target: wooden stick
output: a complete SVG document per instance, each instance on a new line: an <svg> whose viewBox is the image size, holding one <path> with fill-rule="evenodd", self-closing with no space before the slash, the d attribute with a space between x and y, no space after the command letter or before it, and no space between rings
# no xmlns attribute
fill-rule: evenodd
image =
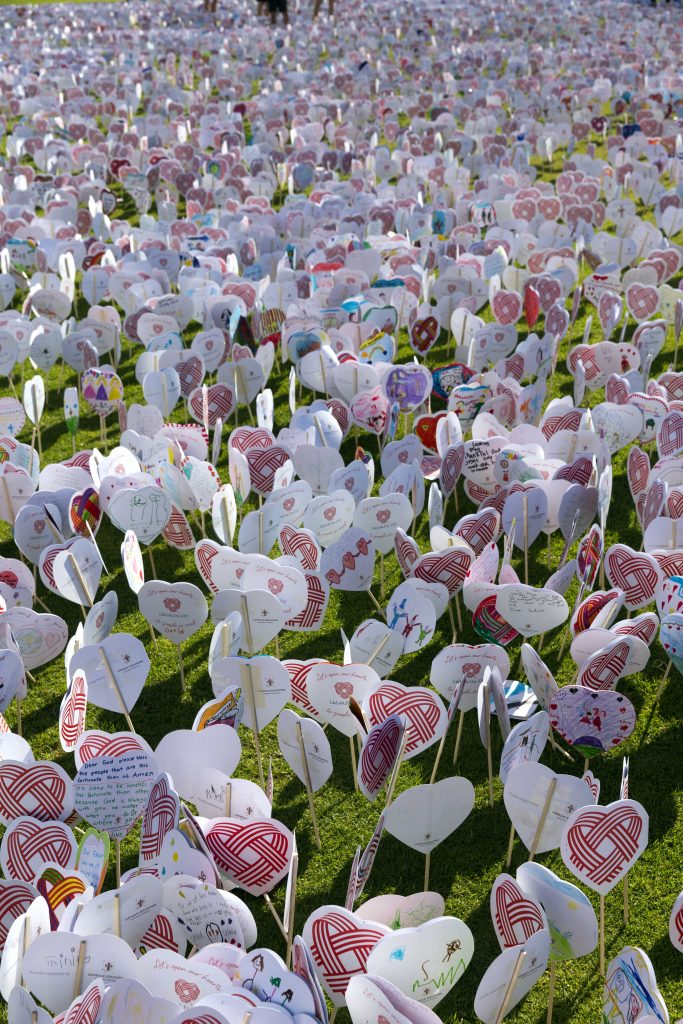
<svg viewBox="0 0 683 1024"><path fill-rule="evenodd" d="M121 864L120 843L120 839L115 839L115 866L116 888L120 888L121 880Z"/></svg>
<svg viewBox="0 0 683 1024"><path fill-rule="evenodd" d="M291 885L290 883L291 899L288 911L286 924L287 936L287 943L285 963L289 969L291 961L295 922L296 887L298 876L298 854L295 843L290 870Z"/></svg>
<svg viewBox="0 0 683 1024"><path fill-rule="evenodd" d="M519 954L503 998L500 1009L495 1019L495 1024L501 1024L505 1017L510 1002L520 973L527 954L526 950L522 949Z"/></svg>
<svg viewBox="0 0 683 1024"><path fill-rule="evenodd" d="M512 823L511 826L508 845L507 851L506 864L506 868L510 867L512 857L515 835L516 833L514 823Z"/></svg>
<svg viewBox="0 0 683 1024"><path fill-rule="evenodd" d="M285 941L288 939L287 933L283 923L272 902L268 894L264 894L264 899Z"/></svg>
<svg viewBox="0 0 683 1024"><path fill-rule="evenodd" d="M250 655L254 655L253 644L253 640L250 621L249 619L246 595L242 594L240 598L240 606L244 630Z"/></svg>
<svg viewBox="0 0 683 1024"><path fill-rule="evenodd" d="M89 606L92 607L94 603L93 599L89 591L84 577L76 559L72 552L67 551L66 556L72 566Z"/></svg>
<svg viewBox="0 0 683 1024"><path fill-rule="evenodd" d="M457 763L463 728L465 713L461 708L460 710L460 714L456 736L453 758L453 764Z"/></svg>
<svg viewBox="0 0 683 1024"><path fill-rule="evenodd" d="M225 795L225 802L224 800L225 815L227 818L231 817L231 781L226 782Z"/></svg>
<svg viewBox="0 0 683 1024"><path fill-rule="evenodd" d="M655 702L658 701L665 687L666 682L671 672L672 664L674 664L670 660L668 666L663 676L657 691L655 698Z"/></svg>
<svg viewBox="0 0 683 1024"><path fill-rule="evenodd" d="M522 497L522 501L524 512L523 524L524 532L524 585L528 588L528 496L525 491Z"/></svg>
<svg viewBox="0 0 683 1024"><path fill-rule="evenodd" d="M354 790L358 792L357 772L355 751L354 740L353 735L349 737L350 744L350 748L352 769L354 786Z"/></svg>
<svg viewBox="0 0 683 1024"><path fill-rule="evenodd" d="M548 1002L548 1006L546 1020L546 1024L551 1024L552 1020L553 1012L555 986L556 970L556 961L552 960L551 959L549 967L549 979Z"/></svg>
<svg viewBox="0 0 683 1024"><path fill-rule="evenodd" d="M186 682L185 678L183 658L182 653L182 647L181 643L177 643L178 660L180 677L181 685L181 691L184 693L186 689Z"/></svg>
<svg viewBox="0 0 683 1024"><path fill-rule="evenodd" d="M430 875L430 851L428 851L425 856L424 888L423 891L426 892L428 891Z"/></svg>
<svg viewBox="0 0 683 1024"><path fill-rule="evenodd" d="M406 725L404 732L400 749L390 779L385 804L385 810L389 807L393 799L393 795L407 745L409 738L409 730Z"/></svg>
<svg viewBox="0 0 683 1024"><path fill-rule="evenodd" d="M120 938L121 934L121 924L120 901L120 893L116 892L114 895L114 932L115 936Z"/></svg>
<svg viewBox="0 0 683 1024"><path fill-rule="evenodd" d="M254 692L252 671L250 662L247 661L243 666L243 687L245 678L247 682L246 688L253 722L252 730L253 732L260 784L261 788L265 790L265 780L263 770L261 750L255 699Z"/></svg>
<svg viewBox="0 0 683 1024"><path fill-rule="evenodd" d="M72 1000L81 994L81 990L84 964L86 949L86 940L84 939L80 942L77 966L76 970Z"/></svg>
<svg viewBox="0 0 683 1024"><path fill-rule="evenodd" d="M310 771L302 731L301 719L298 719L296 725L297 737L301 759L304 771L305 784L312 821L315 841L318 851L322 849L313 797L313 790Z"/></svg>
<svg viewBox="0 0 683 1024"><path fill-rule="evenodd" d="M378 658L389 641L391 637L391 633L386 633L376 646L370 655L367 661L368 668L370 667L374 661Z"/></svg>
<svg viewBox="0 0 683 1024"><path fill-rule="evenodd" d="M550 782L544 803L541 816L539 820L532 844L528 860L533 861L538 849L542 833L550 808L552 800L557 784L557 777L554 777Z"/></svg>
<svg viewBox="0 0 683 1024"><path fill-rule="evenodd" d="M488 785L490 806L494 807L493 780L492 753L491 742L490 715L490 694L488 682L485 687L485 697L486 705L485 724L487 756Z"/></svg>
<svg viewBox="0 0 683 1024"><path fill-rule="evenodd" d="M454 645L457 641L457 634L454 617L452 605L449 600L448 605L449 616L452 632L452 642Z"/></svg>
<svg viewBox="0 0 683 1024"><path fill-rule="evenodd" d="M628 871L624 877L623 890L623 921L625 926L628 926L629 922L629 882Z"/></svg>
<svg viewBox="0 0 683 1024"><path fill-rule="evenodd" d="M459 592L456 592L454 596L454 602L455 604L458 623L458 627L461 633L463 632L463 624L461 608L459 597Z"/></svg>
<svg viewBox="0 0 683 1024"><path fill-rule="evenodd" d="M152 573L152 578L157 579L157 572L154 559L152 546L148 545L147 551L148 551Z"/></svg>
<svg viewBox="0 0 683 1024"><path fill-rule="evenodd" d="M116 693L122 713L128 726L129 731L134 733L135 730L122 694L104 647L100 647L101 658L108 676L110 684Z"/></svg>
<svg viewBox="0 0 683 1024"><path fill-rule="evenodd" d="M370 588L367 592L370 598L376 609L386 622L386 613L377 600L374 594Z"/></svg>
<svg viewBox="0 0 683 1024"><path fill-rule="evenodd" d="M600 973L603 977L605 974L605 937L604 933L605 913L605 899L604 895L600 895L599 902L599 955Z"/></svg>

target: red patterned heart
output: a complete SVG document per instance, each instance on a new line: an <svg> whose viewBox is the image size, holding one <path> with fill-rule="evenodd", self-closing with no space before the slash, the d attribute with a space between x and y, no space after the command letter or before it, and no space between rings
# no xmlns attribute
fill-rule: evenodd
<svg viewBox="0 0 683 1024"><path fill-rule="evenodd" d="M298 631L313 631L319 627L324 618L329 598L329 591L323 584L318 572L304 572L304 576L307 586L307 599L305 607L299 614L285 623L286 628Z"/></svg>
<svg viewBox="0 0 683 1024"><path fill-rule="evenodd" d="M465 449L462 441L454 445L450 445L444 454L440 469L440 474L441 488L445 499L453 493L461 474L464 460Z"/></svg>
<svg viewBox="0 0 683 1024"><path fill-rule="evenodd" d="M583 455L576 458L571 464L560 467L554 475L552 479L559 480L566 480L572 483L577 483L586 486L591 478L593 471L593 458Z"/></svg>
<svg viewBox="0 0 683 1024"><path fill-rule="evenodd" d="M207 845L217 864L235 883L253 895L262 895L270 891L287 873L291 856L293 837L287 828L275 819L254 820L245 822L227 819L218 819L211 822L205 834Z"/></svg>
<svg viewBox="0 0 683 1024"><path fill-rule="evenodd" d="M175 935L172 921L165 911L157 915L139 943L138 950L146 952L151 949L164 949L179 952L178 944Z"/></svg>
<svg viewBox="0 0 683 1024"><path fill-rule="evenodd" d="M180 362L175 365L175 369L178 374L180 382L181 394L184 399L188 398L194 390L201 386L205 373L203 361L197 356L190 356L188 359Z"/></svg>
<svg viewBox="0 0 683 1024"><path fill-rule="evenodd" d="M516 323L521 317L523 310L523 303L520 294L516 292L501 289L492 297L491 306L494 317L498 323L505 325Z"/></svg>
<svg viewBox="0 0 683 1024"><path fill-rule="evenodd" d="M657 448L660 456L665 457L676 455L683 449L683 413L677 410L673 410L665 416L660 425L657 434Z"/></svg>
<svg viewBox="0 0 683 1024"><path fill-rule="evenodd" d="M407 535L403 529L398 527L395 534L394 541L394 545L397 559L406 578L410 575L412 567L418 560L420 556L419 548L415 540Z"/></svg>
<svg viewBox="0 0 683 1024"><path fill-rule="evenodd" d="M375 724L368 733L363 743L358 766L358 782L362 792L370 801L374 801L393 770L401 747L404 733L404 725L398 714L392 714L386 719Z"/></svg>
<svg viewBox="0 0 683 1024"><path fill-rule="evenodd" d="M335 1004L343 1005L345 992L352 976L366 973L368 958L375 946L388 931L382 926L361 921L351 913L341 908L329 906L316 910L309 918L304 928L303 937L310 949L312 957Z"/></svg>
<svg viewBox="0 0 683 1024"><path fill-rule="evenodd" d="M653 286L635 282L627 287L625 295L627 307L632 316L639 322L646 320L654 314L659 306L660 299L658 289Z"/></svg>
<svg viewBox="0 0 683 1024"><path fill-rule="evenodd" d="M87 881L67 869L63 869L53 865L49 865L43 870L35 883L39 893L48 903L51 930L56 931L64 911L71 901L84 893L87 887Z"/></svg>
<svg viewBox="0 0 683 1024"><path fill-rule="evenodd" d="M445 725L445 709L437 694L426 688L407 686L397 683L386 682L367 697L367 712L370 723L376 725L386 720L390 715L397 715L407 720L408 740L405 749L405 757L409 758L416 755L439 739Z"/></svg>
<svg viewBox="0 0 683 1024"><path fill-rule="evenodd" d="M26 911L38 894L34 886L25 883L0 879L0 955L4 947L6 938L12 924L20 915Z"/></svg>
<svg viewBox="0 0 683 1024"><path fill-rule="evenodd" d="M487 507L474 514L464 516L456 525L453 530L453 534L462 538L473 549L476 556L481 554L488 544L497 540L500 528L500 515L495 509Z"/></svg>
<svg viewBox="0 0 683 1024"><path fill-rule="evenodd" d="M87 682L85 674L81 671L76 671L74 675L69 688L61 704L59 716L59 735L62 748L68 752L73 751L79 738L84 733L87 705Z"/></svg>
<svg viewBox="0 0 683 1024"><path fill-rule="evenodd" d="M195 539L185 514L182 510L172 504L171 514L167 523L163 531L163 535L165 539L170 545L179 550L189 550L195 547Z"/></svg>
<svg viewBox="0 0 683 1024"><path fill-rule="evenodd" d="M51 762L36 762L29 765L11 761L0 762L0 820L5 824L19 817L26 815L41 821L54 821L67 818L73 808L73 796L71 780L59 766Z"/></svg>
<svg viewBox="0 0 683 1024"><path fill-rule="evenodd" d="M547 926L543 913L539 905L525 894L514 878L506 874L501 874L495 881L492 889L490 903L492 922L502 949L512 948L521 944L529 937Z"/></svg>
<svg viewBox="0 0 683 1024"><path fill-rule="evenodd" d="M618 641L609 644L602 650L598 651L587 659L582 666L576 684L592 690L612 690L621 677L630 652L630 646L627 640Z"/></svg>
<svg viewBox="0 0 683 1024"><path fill-rule="evenodd" d="M83 737L77 748L77 766L98 757L119 757L124 754L137 750L147 750L146 746L139 736L129 733L110 734L99 730L89 730Z"/></svg>
<svg viewBox="0 0 683 1024"><path fill-rule="evenodd" d="M234 391L231 386L224 383L217 383L207 387L208 425L214 428L219 417L224 423L235 405ZM200 387L195 389L189 397L188 408L194 420L199 423L204 423L204 388Z"/></svg>
<svg viewBox="0 0 683 1024"><path fill-rule="evenodd" d="M605 807L599 805L582 808L573 815L568 824L561 849L563 859L571 871L588 886L603 895L607 894L631 868L647 845L648 821L645 811L637 802L629 800L619 800Z"/></svg>
<svg viewBox="0 0 683 1024"><path fill-rule="evenodd" d="M626 545L616 544L609 548L605 556L605 571L612 586L619 588L625 592L624 604L631 609L640 608L654 600L655 589L662 577L661 570L652 555L636 552Z"/></svg>
<svg viewBox="0 0 683 1024"><path fill-rule="evenodd" d="M473 560L472 552L455 549L451 549L438 553L429 553L419 557L411 568L410 575L428 582L438 582L443 584L447 589L451 597L460 590L465 577Z"/></svg>
<svg viewBox="0 0 683 1024"><path fill-rule="evenodd" d="M303 710L314 717L318 717L320 712L310 703L307 687L307 678L314 665L318 664L321 659L313 659L309 661L299 661L292 658L281 663L287 669L290 679L293 702Z"/></svg>
<svg viewBox="0 0 683 1024"><path fill-rule="evenodd" d="M104 985L101 979L96 979L88 986L83 994L75 999L64 1014L57 1015L53 1024L94 1024L98 1017L104 991Z"/></svg>
<svg viewBox="0 0 683 1024"><path fill-rule="evenodd" d="M419 354L423 354L429 351L434 344L439 334L439 324L435 317L430 316L416 320L411 329L410 340L412 349Z"/></svg>
<svg viewBox="0 0 683 1024"><path fill-rule="evenodd" d="M280 445L272 445L268 449L254 448L249 449L245 452L249 466L252 488L258 494L265 496L273 491L274 475L276 470L282 467L290 457L288 451Z"/></svg>
<svg viewBox="0 0 683 1024"><path fill-rule="evenodd" d="M627 458L627 477L632 497L635 502L640 495L646 491L650 472L650 463L648 455L637 446L632 446L629 450Z"/></svg>
<svg viewBox="0 0 683 1024"><path fill-rule="evenodd" d="M581 410L574 409L562 414L552 414L544 418L541 428L546 439L550 439L557 432L563 430L568 430L575 433L579 430L581 419L583 414Z"/></svg>
<svg viewBox="0 0 683 1024"><path fill-rule="evenodd" d="M159 857L165 836L179 825L179 802L177 793L173 790L168 773L161 773L152 786L142 818L142 827L139 862L141 866Z"/></svg>
<svg viewBox="0 0 683 1024"><path fill-rule="evenodd" d="M54 822L42 823L34 819L26 817L20 819L9 826L3 838L0 856L5 874L12 879L24 882L32 882L40 874L45 863L55 863L63 867L69 867L75 862L76 844L71 829L62 822Z"/></svg>
<svg viewBox="0 0 683 1024"><path fill-rule="evenodd" d="M230 433L229 445L244 454L251 449L264 449L272 447L274 442L272 434L268 431L261 428L245 427L238 427Z"/></svg>
<svg viewBox="0 0 683 1024"><path fill-rule="evenodd" d="M297 559L303 569L313 571L319 569L320 550L314 538L306 530L299 530L286 523L280 530L279 539L283 554Z"/></svg>

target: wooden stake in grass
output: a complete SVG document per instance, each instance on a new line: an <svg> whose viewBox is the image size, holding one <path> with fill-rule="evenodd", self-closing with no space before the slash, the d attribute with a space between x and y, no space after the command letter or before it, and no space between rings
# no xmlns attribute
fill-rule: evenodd
<svg viewBox="0 0 683 1024"><path fill-rule="evenodd" d="M551 1024L553 1013L556 972L556 961L551 959L549 967L549 978L548 1005L546 1019L546 1024Z"/></svg>
<svg viewBox="0 0 683 1024"><path fill-rule="evenodd" d="M186 690L186 684L182 651L182 647L181 643L177 643L177 649L179 670L181 686L181 691L184 693Z"/></svg>
<svg viewBox="0 0 683 1024"><path fill-rule="evenodd" d="M310 771L302 730L301 719L296 722L297 740L304 773L305 786L312 820L315 841L318 851L322 849L314 803L312 782Z"/></svg>
<svg viewBox="0 0 683 1024"><path fill-rule="evenodd" d="M604 932L605 926L605 896L600 894L599 901L599 957L600 973L604 978L605 972L605 936Z"/></svg>
<svg viewBox="0 0 683 1024"><path fill-rule="evenodd" d="M119 888L121 884L121 862L120 843L120 839L115 839L115 868L116 888Z"/></svg>
<svg viewBox="0 0 683 1024"><path fill-rule="evenodd" d="M87 943L84 938L80 943L73 991L72 996L72 1001L78 997L81 993L82 982Z"/></svg>
<svg viewBox="0 0 683 1024"><path fill-rule="evenodd" d="M505 1017L513 995L516 984L527 954L526 950L522 949L520 952L514 966L510 980L506 988L500 1008L495 1020L495 1024L501 1024Z"/></svg>
<svg viewBox="0 0 683 1024"><path fill-rule="evenodd" d="M135 733L135 730L122 694L106 652L104 648L99 648L102 661L111 686L116 693L120 708L128 726L129 731Z"/></svg>
<svg viewBox="0 0 683 1024"><path fill-rule="evenodd" d="M250 661L245 661L242 665L242 685L245 690L252 720L252 729L254 740L260 787L265 790L265 781L263 769L257 712L253 681L252 667Z"/></svg>
<svg viewBox="0 0 683 1024"><path fill-rule="evenodd" d="M294 833L292 856L288 875L283 916L283 923L287 934L286 965L290 966L291 960L295 921L296 891L298 876L298 852L296 842L296 833Z"/></svg>
<svg viewBox="0 0 683 1024"><path fill-rule="evenodd" d="M353 735L349 737L351 762L354 786L354 790L358 792L357 770L355 748Z"/></svg>
<svg viewBox="0 0 683 1024"><path fill-rule="evenodd" d="M487 765L488 779L489 801L490 806L494 807L493 778L491 735L490 693L488 681L484 685L484 702L485 700L484 711L485 739L487 752Z"/></svg>
<svg viewBox="0 0 683 1024"><path fill-rule="evenodd" d="M533 861L536 855L544 827L550 808L552 800L557 784L557 777L554 777L550 782L539 821L536 830L533 840L528 860Z"/></svg>

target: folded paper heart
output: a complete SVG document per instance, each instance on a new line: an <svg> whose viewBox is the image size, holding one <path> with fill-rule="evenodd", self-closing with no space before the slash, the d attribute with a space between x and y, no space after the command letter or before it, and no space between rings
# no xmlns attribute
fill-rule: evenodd
<svg viewBox="0 0 683 1024"><path fill-rule="evenodd" d="M310 951L324 988L335 1006L343 1006L347 989L352 978L366 974L369 955L381 939L389 933L389 929L375 923L368 923L341 907L330 905L319 907L309 916L304 925L302 935Z"/></svg>
<svg viewBox="0 0 683 1024"><path fill-rule="evenodd" d="M514 948L536 933L548 927L546 917L540 904L526 895L516 880L507 874L501 874L495 880L491 890L490 907L492 921L501 949Z"/></svg>
<svg viewBox="0 0 683 1024"><path fill-rule="evenodd" d="M517 869L516 878L523 891L540 903L547 918L552 940L551 960L562 960L573 959L592 953L598 944L598 923L592 904L584 892L576 886L560 878L548 868L536 862L528 861Z"/></svg>
<svg viewBox="0 0 683 1024"><path fill-rule="evenodd" d="M558 847L568 820L574 808L594 803L590 788L582 780L566 775L557 775L546 766L538 763L528 762L515 767L510 771L505 784L504 797L505 807L518 834L529 850L535 847L536 852L544 852Z"/></svg>
<svg viewBox="0 0 683 1024"><path fill-rule="evenodd" d="M75 992L77 996L83 994L90 984L99 979L108 986L123 978L137 977L137 961L133 952L123 939L110 935L90 935L80 941L70 934L61 931L39 935L31 944L25 954L22 967L24 980L30 991L54 1013L60 1013L70 1006ZM78 987L74 984L79 978L81 983ZM77 971L80 959L81 969Z"/></svg>

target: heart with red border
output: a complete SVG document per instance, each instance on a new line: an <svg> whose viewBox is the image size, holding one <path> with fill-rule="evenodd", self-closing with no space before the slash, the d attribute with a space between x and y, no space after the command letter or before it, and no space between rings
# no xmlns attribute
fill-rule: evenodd
<svg viewBox="0 0 683 1024"><path fill-rule="evenodd" d="M229 440L230 447L234 447L243 454L252 449L266 449L272 447L274 443L273 435L267 430L263 428L251 427L237 427L231 432Z"/></svg>
<svg viewBox="0 0 683 1024"><path fill-rule="evenodd" d="M658 289L651 285L645 285L638 282L634 282L626 288L625 297L627 308L636 321L641 322L646 320L656 312L660 303L660 297Z"/></svg>
<svg viewBox="0 0 683 1024"><path fill-rule="evenodd" d="M244 821L226 818L212 820L205 833L206 843L219 869L227 875L230 880L253 895L262 895L270 891L288 873L293 841L292 833L281 823L274 819Z"/></svg>

